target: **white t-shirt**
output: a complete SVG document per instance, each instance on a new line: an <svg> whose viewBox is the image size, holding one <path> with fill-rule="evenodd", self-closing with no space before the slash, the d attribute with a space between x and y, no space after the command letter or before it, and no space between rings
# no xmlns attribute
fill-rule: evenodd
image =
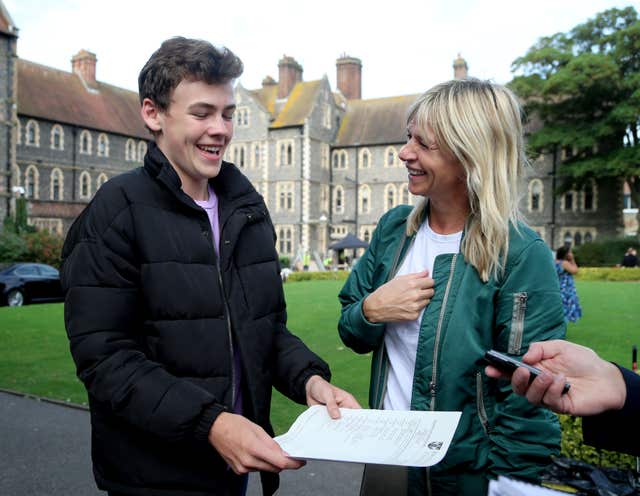
<svg viewBox="0 0 640 496"><path fill-rule="evenodd" d="M413 321L387 323L384 340L389 361L389 368L386 391L383 406L384 410L410 410L410 405L420 324L424 312L424 308L417 319ZM426 220L421 226L414 241L395 277L427 270L432 278L434 262L437 255L449 253L458 253L462 235L462 231L453 234L445 235L438 234L432 231Z"/></svg>

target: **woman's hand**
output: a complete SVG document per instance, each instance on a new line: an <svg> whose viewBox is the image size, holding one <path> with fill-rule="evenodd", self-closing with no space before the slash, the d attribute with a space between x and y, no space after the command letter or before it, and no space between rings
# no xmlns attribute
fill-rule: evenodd
<svg viewBox="0 0 640 496"><path fill-rule="evenodd" d="M430 301L434 294L434 280L430 278L428 270L397 277L379 287L365 299L362 306L364 315L368 321L373 323L409 321L416 320L422 311Z"/></svg>

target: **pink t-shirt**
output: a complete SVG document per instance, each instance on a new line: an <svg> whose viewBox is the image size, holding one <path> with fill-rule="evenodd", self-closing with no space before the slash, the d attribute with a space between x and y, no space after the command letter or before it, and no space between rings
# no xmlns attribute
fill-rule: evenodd
<svg viewBox="0 0 640 496"><path fill-rule="evenodd" d="M220 234L218 212L218 201L217 196L209 183L208 188L209 197L208 200L202 201L194 200L197 205L204 209L208 216L212 231L216 255L219 255L219 244ZM235 395L236 399L234 407L234 413L242 414L242 394L240 386L242 378L242 373L239 354L236 349L234 352L234 361L235 377L237 378Z"/></svg>

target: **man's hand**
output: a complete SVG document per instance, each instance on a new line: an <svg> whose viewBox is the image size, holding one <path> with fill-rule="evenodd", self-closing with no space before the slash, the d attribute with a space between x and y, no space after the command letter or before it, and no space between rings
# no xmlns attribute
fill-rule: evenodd
<svg viewBox="0 0 640 496"><path fill-rule="evenodd" d="M288 458L286 454L274 440L259 426L240 415L224 412L217 417L210 430L208 438L210 443L229 465L236 474L243 474L257 470L273 472L279 472L285 469L297 469L303 466L304 462Z"/></svg>
<svg viewBox="0 0 640 496"><path fill-rule="evenodd" d="M397 277L379 287L364 300L362 308L365 316L368 321L373 323L409 321L416 320L422 310L430 301L434 294L434 280L428 276L428 270Z"/></svg>
<svg viewBox="0 0 640 496"><path fill-rule="evenodd" d="M340 413L339 408L361 408L356 399L349 393L332 385L317 374L309 378L305 386L307 403L309 406L321 404L326 406L330 417L334 419L340 418Z"/></svg>
<svg viewBox="0 0 640 496"><path fill-rule="evenodd" d="M626 387L622 375L616 366L602 359L591 349L562 340L554 340L533 343L523 357L523 361L542 370L542 374L529 385L529 372L521 366L512 374L511 381L514 392L527 398L533 404L545 406L556 412L580 416L599 414L607 410L622 409L626 398ZM495 378L508 376L491 366L485 368L487 375ZM567 394L561 394L566 380L571 386Z"/></svg>

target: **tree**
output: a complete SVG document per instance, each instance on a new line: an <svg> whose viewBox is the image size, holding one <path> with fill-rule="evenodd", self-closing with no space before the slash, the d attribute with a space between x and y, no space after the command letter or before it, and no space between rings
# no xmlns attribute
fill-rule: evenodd
<svg viewBox="0 0 640 496"><path fill-rule="evenodd" d="M632 7L622 9L615 8L605 11L568 32L541 38L524 56L513 61L512 70L516 75L509 85L525 102L525 109L528 115L537 117L545 124L530 134L528 144L531 151L538 153L550 153L559 158L561 154L565 159L557 171L562 180L560 191L582 186L589 180L608 177L624 178L631 188L634 205L640 205L640 22L636 10Z"/></svg>

